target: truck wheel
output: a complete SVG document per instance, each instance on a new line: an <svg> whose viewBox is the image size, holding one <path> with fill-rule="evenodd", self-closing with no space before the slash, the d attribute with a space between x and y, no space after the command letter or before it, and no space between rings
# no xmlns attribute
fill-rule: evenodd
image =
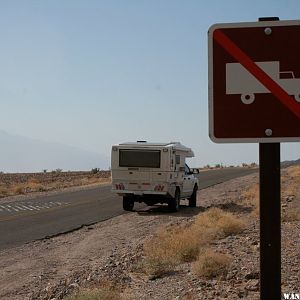
<svg viewBox="0 0 300 300"><path fill-rule="evenodd" d="M168 205L169 210L173 212L177 212L179 210L180 204L180 191L177 189L175 193L175 197L170 199Z"/></svg>
<svg viewBox="0 0 300 300"><path fill-rule="evenodd" d="M189 207L196 207L197 197L198 186L196 185L195 184L193 191L193 192L190 198L189 199Z"/></svg>
<svg viewBox="0 0 300 300"><path fill-rule="evenodd" d="M134 200L133 196L123 196L123 209L126 211L132 211L134 206Z"/></svg>

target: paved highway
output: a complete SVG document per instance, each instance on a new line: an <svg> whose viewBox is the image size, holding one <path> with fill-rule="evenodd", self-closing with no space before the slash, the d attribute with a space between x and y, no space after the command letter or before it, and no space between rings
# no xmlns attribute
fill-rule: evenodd
<svg viewBox="0 0 300 300"><path fill-rule="evenodd" d="M114 217L121 214L125 213L122 208L122 198L111 193L109 185L99 187L82 191L61 193L56 195L39 197L32 200L26 200L0 204L0 250L10 248L31 241L41 239L74 230L84 225L88 225ZM198 175L199 179L199 188L201 189L238 177L247 175L256 171L252 169L233 168L229 169L213 170L202 172ZM137 209L144 205L135 205Z"/></svg>

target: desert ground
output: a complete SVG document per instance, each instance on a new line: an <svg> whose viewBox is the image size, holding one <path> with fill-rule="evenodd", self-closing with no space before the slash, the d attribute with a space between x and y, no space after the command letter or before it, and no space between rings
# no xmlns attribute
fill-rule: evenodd
<svg viewBox="0 0 300 300"><path fill-rule="evenodd" d="M49 172L31 173L6 173L0 172L0 202L4 198L12 197L22 195L29 195L30 198L40 195L44 195L48 192L52 192L83 187L93 186L108 183L111 181L111 172L104 170L102 171L96 168L91 171L65 172L59 169Z"/></svg>
<svg viewBox="0 0 300 300"><path fill-rule="evenodd" d="M51 238L33 242L0 252L0 299L115 299L259 299L259 248L258 173L233 180L199 191L197 197L197 208L189 208L184 200L178 213L169 213L166 206L149 207L119 216L70 233ZM282 169L282 291L288 293L299 293L300 281L300 193L298 188L300 181L300 166Z"/></svg>

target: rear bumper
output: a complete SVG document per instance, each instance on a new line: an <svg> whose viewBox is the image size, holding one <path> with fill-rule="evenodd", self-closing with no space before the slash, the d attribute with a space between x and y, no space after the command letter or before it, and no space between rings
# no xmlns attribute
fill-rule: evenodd
<svg viewBox="0 0 300 300"><path fill-rule="evenodd" d="M161 192L155 191L145 191L127 190L122 190L112 189L111 192L116 193L119 195L123 196L124 195L129 194L141 196L146 195L153 195L166 196L169 194L165 191Z"/></svg>

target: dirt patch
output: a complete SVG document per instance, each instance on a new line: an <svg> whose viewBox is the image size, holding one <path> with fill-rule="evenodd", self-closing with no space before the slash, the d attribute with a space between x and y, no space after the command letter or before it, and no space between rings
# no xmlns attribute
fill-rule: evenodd
<svg viewBox="0 0 300 300"><path fill-rule="evenodd" d="M250 175L239 179L235 179L198 192L197 208L182 207L179 213L169 213L165 206L158 206L123 215L82 229L72 233L41 241L35 242L0 252L0 299L61 299L83 287L96 287L105 282L111 282L120 292L124 299L219 299L223 298L232 299L259 299L259 223L256 215L252 213L254 207L252 203L245 201L245 193L254 184L258 182L258 175ZM209 247L231 258L226 277L215 279L202 278L194 274L190 262L180 264L171 272L160 278L152 278L140 271L140 264L144 254L143 245L162 227L174 228L178 225L182 226L192 223L195 217L212 207L217 207L230 212L247 222L247 227L243 232L236 235L230 235L225 238L212 242ZM282 223L282 292L299 292L300 280L299 266L300 260L300 221L292 220ZM293 190L293 197L283 201L287 209L291 207L298 207L300 193Z"/></svg>

